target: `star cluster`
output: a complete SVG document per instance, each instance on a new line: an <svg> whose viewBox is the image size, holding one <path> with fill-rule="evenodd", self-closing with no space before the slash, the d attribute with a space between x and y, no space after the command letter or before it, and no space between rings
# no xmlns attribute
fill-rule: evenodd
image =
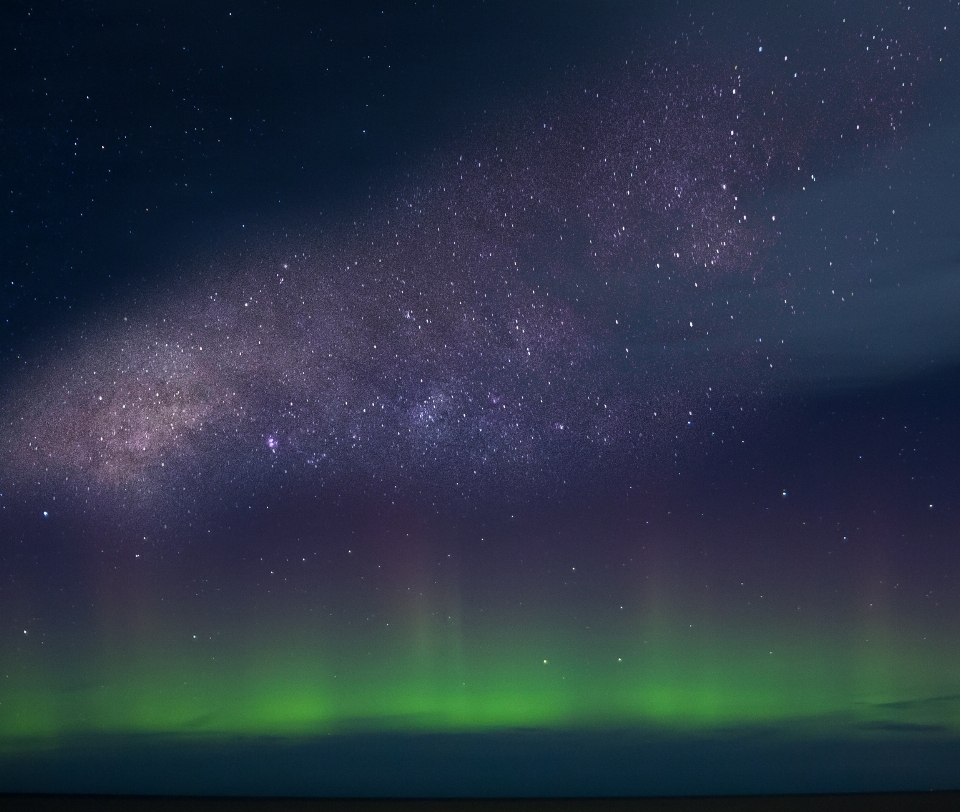
<svg viewBox="0 0 960 812"><path fill-rule="evenodd" d="M177 511L203 491L239 494L272 476L318 488L362 482L381 491L510 494L582 484L599 473L661 464L686 443L719 443L757 396L781 390L786 359L756 334L754 313L797 283L768 260L790 206L783 201L816 185L816 173L855 150L890 148L911 111L916 77L929 54L912 51L878 27L852 38L858 46L820 68L804 53L752 45L715 54L691 36L588 82L571 79L561 91L477 126L457 144L333 223L319 213L311 224L251 236L147 296L143 292L59 339L59 347L5 399L4 457L14 485L62 488L87 502L107 498L126 507L172 501ZM820 34L826 44L850 39L844 30Z"/></svg>

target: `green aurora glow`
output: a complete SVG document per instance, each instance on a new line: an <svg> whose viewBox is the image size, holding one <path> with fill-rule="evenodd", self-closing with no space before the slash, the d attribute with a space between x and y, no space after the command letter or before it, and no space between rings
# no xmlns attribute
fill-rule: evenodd
<svg viewBox="0 0 960 812"><path fill-rule="evenodd" d="M540 625L506 628L493 625L454 632L439 625L351 641L325 638L315 630L217 646L209 639L171 646L170 639L140 640L135 647L78 656L70 662L43 656L4 658L0 737L6 751L56 742L61 736L97 733L159 733L189 735L310 735L351 730L463 732L506 728L591 729L651 725L685 732L764 723L868 733L883 724L935 726L943 733L960 731L960 702L949 701L960 678L960 650L896 623L871 630L862 627L828 636L784 622L779 631L729 624L706 632L663 621L644 637L610 636L585 630L578 635Z"/></svg>

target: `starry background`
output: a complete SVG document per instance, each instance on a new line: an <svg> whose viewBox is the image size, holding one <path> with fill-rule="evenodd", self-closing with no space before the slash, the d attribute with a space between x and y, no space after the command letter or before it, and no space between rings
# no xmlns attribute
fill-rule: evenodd
<svg viewBox="0 0 960 812"><path fill-rule="evenodd" d="M960 742L960 238L959 8L955 2L794 4L492 3L11 3L0 24L2 248L0 351L0 785L4 790L358 795L725 793L956 788Z"/></svg>

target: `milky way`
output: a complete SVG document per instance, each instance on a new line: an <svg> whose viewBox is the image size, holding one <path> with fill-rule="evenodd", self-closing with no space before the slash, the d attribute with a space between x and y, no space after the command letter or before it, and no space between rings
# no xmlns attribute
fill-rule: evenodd
<svg viewBox="0 0 960 812"><path fill-rule="evenodd" d="M238 501L262 485L303 490L372 488L385 495L516 494L576 487L604 470L615 479L627 470L666 465L684 447L734 442L740 421L781 388L791 359L776 348L780 335L759 335L752 314L775 308L785 314L798 281L787 268L770 261L790 205L847 156L893 149L914 102L914 84L930 58L877 27L819 33L818 62L795 50L767 48L750 38L719 53L689 37L590 81L571 79L554 94L496 113L392 187L371 192L368 205L347 216L317 216L309 226L250 237L154 296L140 295L54 340L61 349L23 376L3 403L6 486L100 510L105 506L173 514L202 508L201 496Z"/></svg>

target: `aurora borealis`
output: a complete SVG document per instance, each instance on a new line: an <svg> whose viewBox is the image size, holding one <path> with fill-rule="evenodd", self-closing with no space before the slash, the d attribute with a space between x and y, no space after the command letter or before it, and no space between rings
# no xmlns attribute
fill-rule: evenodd
<svg viewBox="0 0 960 812"><path fill-rule="evenodd" d="M5 328L0 371L0 787L6 791L348 795L657 794L955 789L960 730L960 570L958 193L957 4L860 3L796 10L759 4L733 13L696 3L649 9L614 1L597 9L481 4L304 9L221 4L121 12L111 4L7 11L3 176L10 186L3 241ZM231 779L208 769L230 759L249 766ZM526 786L519 764L555 764ZM375 776L349 753L378 752Z"/></svg>

